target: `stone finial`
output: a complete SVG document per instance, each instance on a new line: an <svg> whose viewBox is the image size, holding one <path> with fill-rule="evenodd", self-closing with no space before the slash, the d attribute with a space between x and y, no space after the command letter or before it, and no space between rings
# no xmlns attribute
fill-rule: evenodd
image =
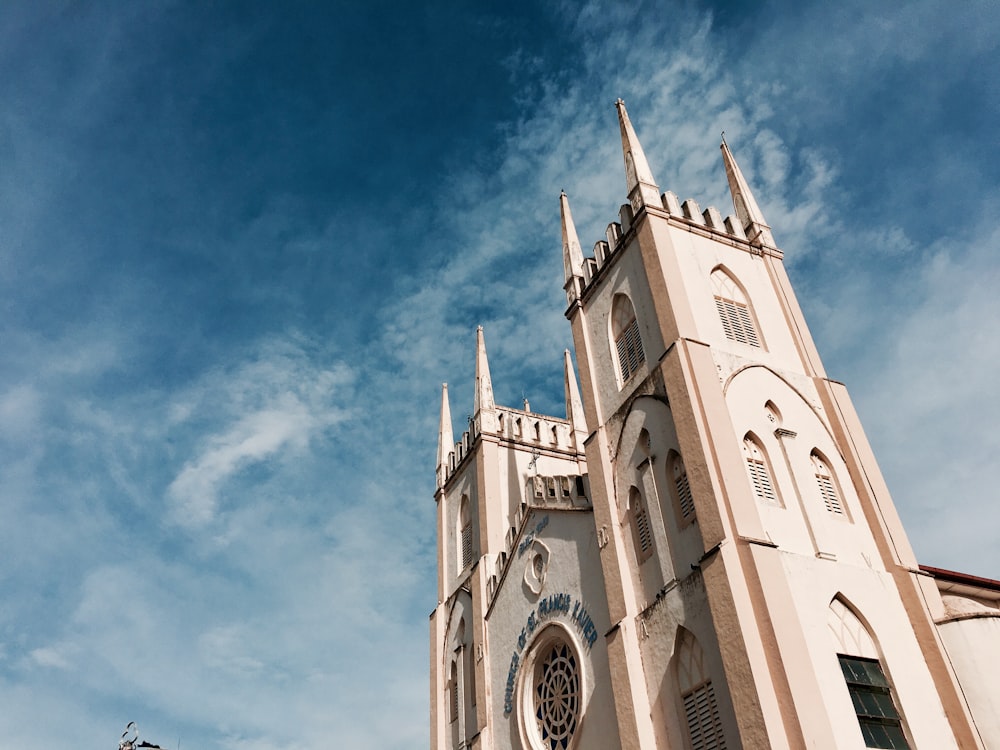
<svg viewBox="0 0 1000 750"><path fill-rule="evenodd" d="M495 405L484 336L483 326L477 326L477 347L475 376L476 382L473 413L474 417L485 411L495 411Z"/></svg>
<svg viewBox="0 0 1000 750"><path fill-rule="evenodd" d="M447 477L450 453L454 450L454 442L447 383L442 383L442 389L438 446L437 457L437 480L439 488L443 485Z"/></svg>
<svg viewBox="0 0 1000 750"><path fill-rule="evenodd" d="M641 206L661 206L660 192L630 120L623 101L619 98L615 103L618 113L625 166L628 196L634 212L638 213Z"/></svg>
<svg viewBox="0 0 1000 750"><path fill-rule="evenodd" d="M562 240L565 281L564 285L568 293L578 285L575 279L583 277L583 254L575 227L566 193L562 192L560 196L560 209L562 229Z"/></svg>
<svg viewBox="0 0 1000 750"><path fill-rule="evenodd" d="M571 424L571 428L575 438L577 450L582 452L584 448L584 442L588 433L582 402L569 350L564 350L564 372L565 384L566 416Z"/></svg>
<svg viewBox="0 0 1000 750"><path fill-rule="evenodd" d="M754 246L772 248L776 247L771 231L749 187L724 138L721 147L727 177L737 217L745 232L748 239Z"/></svg>

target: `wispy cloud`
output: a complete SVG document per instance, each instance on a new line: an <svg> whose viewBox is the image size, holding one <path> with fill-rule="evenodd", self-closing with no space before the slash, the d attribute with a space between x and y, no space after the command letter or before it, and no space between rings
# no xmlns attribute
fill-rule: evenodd
<svg viewBox="0 0 1000 750"><path fill-rule="evenodd" d="M457 428L472 405L474 326L485 324L498 400L557 414L562 408L561 351L570 344L559 250L558 191L567 189L584 245L598 239L624 199L624 177L613 100L624 97L661 187L731 212L717 143L724 129L771 223L831 375L848 382L922 560L991 575L989 522L970 530L967 517L995 518L989 479L998 409L989 378L999 357L992 329L1000 240L993 227L997 189L964 145L988 142L974 126L996 107L981 96L957 143L938 118L955 109L948 91L976 93L977 70L995 67L997 13L955 10L942 20L926 1L874 16L859 5L767 6L747 22L698 6L605 6L597 2L550 10L555 45L477 51L478 58L505 59L512 95L506 119L456 139L454 118L442 117L440 140L425 141L415 127L405 148L373 154L357 145L357 130L401 117L351 104L315 114L306 104L337 99L328 94L281 98L292 81L281 65L242 80L231 75L263 50L265 22L199 52L192 28L217 28L166 6L153 25L120 23L90 40L99 17L45 41L85 64L61 74L58 60L34 57L43 18L4 25L3 82L28 81L0 114L16 152L0 180L0 284L7 300L0 379L0 542L2 546L0 639L0 744L18 748L34 743L112 742L130 717L161 745L284 750L339 746L401 748L426 744L426 616L435 601L433 466L439 385L449 380ZM372 191L360 174L396 175L400 154L442 142L421 193L394 194L391 179ZM437 76L425 88L466 104L475 84L447 91ZM962 45L951 43L976 12L984 17ZM919 191L966 180L930 201ZM228 121L219 97L237 100ZM943 469L928 476L928 455Z"/></svg>

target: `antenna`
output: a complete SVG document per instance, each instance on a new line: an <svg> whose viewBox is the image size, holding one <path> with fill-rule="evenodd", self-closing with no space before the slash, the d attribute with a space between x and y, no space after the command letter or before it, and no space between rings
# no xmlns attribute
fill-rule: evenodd
<svg viewBox="0 0 1000 750"><path fill-rule="evenodd" d="M125 730L122 734L119 744L119 750L134 750L134 749L138 743L139 735L137 727L134 721L130 721L126 726Z"/></svg>

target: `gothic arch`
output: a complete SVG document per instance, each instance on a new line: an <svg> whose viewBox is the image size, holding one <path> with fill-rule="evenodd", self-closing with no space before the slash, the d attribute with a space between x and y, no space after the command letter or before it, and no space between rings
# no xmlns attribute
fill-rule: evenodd
<svg viewBox="0 0 1000 750"><path fill-rule="evenodd" d="M774 463L762 441L753 431L748 431L743 438L743 452L748 476L755 495L759 502L781 508L785 507L774 473Z"/></svg>
<svg viewBox="0 0 1000 750"><path fill-rule="evenodd" d="M910 748L903 717L880 648L872 630L845 598L838 594L831 601L828 610L828 623L839 666L851 701L845 704L853 708L866 747Z"/></svg>
<svg viewBox="0 0 1000 750"><path fill-rule="evenodd" d="M618 387L622 388L642 366L646 360L644 348L634 305L630 297L624 292L618 292L613 296L608 323L609 344L615 366Z"/></svg>
<svg viewBox="0 0 1000 750"><path fill-rule="evenodd" d="M615 442L613 484L622 534L621 541L640 563L634 573L634 582L641 595L652 601L665 583L674 579L679 571L702 555L698 533L689 533L690 521L682 523L675 509L674 478L669 474L668 458L681 452L671 409L664 398L652 395L636 396L629 404ZM637 496L630 491L634 488L645 503L646 516L640 519L625 509ZM649 523L648 533L640 524Z"/></svg>
<svg viewBox="0 0 1000 750"><path fill-rule="evenodd" d="M841 482L837 472L833 467L833 462L818 447L813 447L809 455L811 461L813 465L817 488L824 506L828 512L846 519L851 520Z"/></svg>
<svg viewBox="0 0 1000 750"><path fill-rule="evenodd" d="M475 675L476 664L471 623L474 616L471 595L460 588L449 609L443 653L445 672L447 676L444 699L445 715L454 748L458 748L478 731L476 714Z"/></svg>
<svg viewBox="0 0 1000 750"><path fill-rule="evenodd" d="M858 611L842 594L838 593L831 600L828 606L828 627L840 653L875 659L881 659L881 654L869 623L861 617Z"/></svg>
<svg viewBox="0 0 1000 750"><path fill-rule="evenodd" d="M723 397L727 396L731 386L738 377L754 370L763 370L778 380L807 407L819 420L830 439L834 440L832 430L817 408L787 379L783 375L766 365L758 363L753 363L740 366L732 372L723 384ZM778 409L777 402L782 400L775 396L767 396L765 405L769 404L777 413L780 418L782 412Z"/></svg>
<svg viewBox="0 0 1000 750"><path fill-rule="evenodd" d="M717 313L726 338L747 345L766 350L763 334L749 294L736 275L723 264L719 264L709 273L709 279L712 289Z"/></svg>
<svg viewBox="0 0 1000 750"><path fill-rule="evenodd" d="M681 709L680 716L686 728L691 747L725 750L727 746L719 700L703 648L692 632L681 626L678 630L672 668Z"/></svg>

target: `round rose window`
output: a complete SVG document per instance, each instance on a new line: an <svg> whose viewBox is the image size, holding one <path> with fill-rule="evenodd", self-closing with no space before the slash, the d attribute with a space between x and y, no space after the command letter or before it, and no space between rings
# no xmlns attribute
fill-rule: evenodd
<svg viewBox="0 0 1000 750"><path fill-rule="evenodd" d="M581 700L581 682L578 661L574 651L570 645L560 638L544 644L536 662L532 699L538 736L544 750L568 750L579 720Z"/></svg>

